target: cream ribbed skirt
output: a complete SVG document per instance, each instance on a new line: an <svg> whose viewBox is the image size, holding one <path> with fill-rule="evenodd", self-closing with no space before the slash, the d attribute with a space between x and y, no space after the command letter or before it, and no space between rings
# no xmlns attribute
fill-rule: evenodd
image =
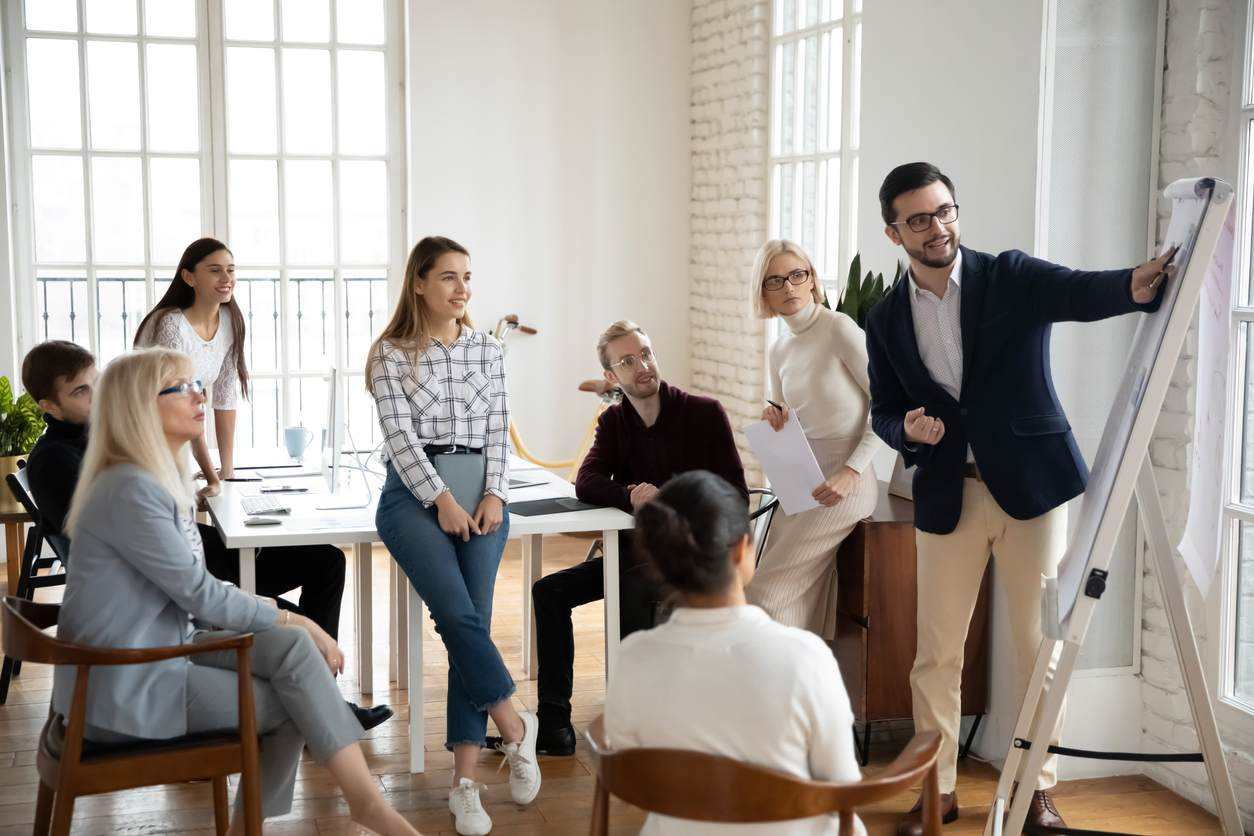
<svg viewBox="0 0 1254 836"><path fill-rule="evenodd" d="M790 516L777 509L769 529L761 560L746 593L748 602L760 607L779 623L807 629L829 639L834 638L836 577L835 560L838 547L858 522L873 513L878 490L873 468L868 466L863 472L853 493L834 506L817 508ZM808 439L822 472L830 476L842 467L860 441L860 437L837 439Z"/></svg>

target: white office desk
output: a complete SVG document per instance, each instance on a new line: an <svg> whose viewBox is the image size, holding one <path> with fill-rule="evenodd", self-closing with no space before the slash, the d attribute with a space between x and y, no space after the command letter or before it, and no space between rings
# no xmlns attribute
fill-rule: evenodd
<svg viewBox="0 0 1254 836"><path fill-rule="evenodd" d="M371 545L380 541L374 522L379 479L373 479L369 504L361 509L317 510L316 506L329 500L322 477L297 477L256 482L224 482L221 494L208 500L211 517L228 548L239 549L241 589L254 593L256 588L256 550L268 546L353 543L356 568L356 598L357 654L360 685L363 693L372 693L373 664ZM531 585L542 576L542 535L601 530L604 544L605 627L607 678L614 675L620 637L619 610L618 531L633 527L633 517L615 508L535 516L510 515L510 537L522 537L522 639L524 675L534 679L537 670ZM400 680L409 679L411 772L422 772L424 767L422 648L422 601L414 590L393 562L392 580L394 591L403 585L408 595L398 597L398 631L392 638L402 661ZM289 484L309 487L306 493L274 494L292 508L279 526L245 527L241 497L258 494L262 485ZM511 463L513 478L546 482L541 486L512 490L510 500L518 502L549 497L574 495L573 486L555 475L513 457ZM337 499L368 498L359 478Z"/></svg>

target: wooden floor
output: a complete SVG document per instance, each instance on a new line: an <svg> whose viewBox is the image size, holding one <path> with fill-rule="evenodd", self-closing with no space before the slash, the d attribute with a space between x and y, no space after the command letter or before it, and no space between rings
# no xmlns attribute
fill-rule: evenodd
<svg viewBox="0 0 1254 836"><path fill-rule="evenodd" d="M452 818L446 807L452 757L443 750L444 704L447 671L444 650L429 621L425 624L426 731L427 773L407 774L407 695L387 683L387 647L388 555L377 547L374 560L375 699L392 703L397 717L367 735L363 745L372 769L390 802L426 834L454 834ZM1145 834L1220 834L1215 818L1145 777L1131 776L1068 782L1057 788L1057 805L1072 826ZM541 758L544 785L536 802L523 809L509 801L506 771L497 772L498 756L484 753L478 778L489 787L483 799L499 836L540 836L587 833L594 784L588 751L582 740L574 759ZM47 713L52 673L47 667L27 666L14 682L7 705L0 706L0 836L31 833L37 779L33 765L37 734ZM76 807L74 834L213 833L211 802L208 785L182 785L80 799ZM288 816L267 821L267 832L278 834L350 834L347 808L324 769L308 759L301 765L293 810ZM519 626L521 610L520 573L517 541L512 541L502 564L494 610L494 632L503 658L518 681L518 706L535 709L535 683L521 679ZM580 608L575 618L577 657L574 721L582 729L600 712L604 691L600 603ZM959 822L944 829L946 836L981 833L996 782L996 771L981 763L965 762L960 766L959 793L963 814ZM546 539L545 568L550 571L580 561L589 541L556 536ZM897 816L914 801L904 796L861 813L871 836L893 833ZM612 811L613 833L636 833L644 816L640 812L615 801ZM352 575L350 570L340 637L344 647L353 648ZM356 667L351 654L340 688L352 700L369 704L359 693ZM884 764L892 753L893 740L875 740L876 761ZM39 595L54 599L59 590L44 590Z"/></svg>

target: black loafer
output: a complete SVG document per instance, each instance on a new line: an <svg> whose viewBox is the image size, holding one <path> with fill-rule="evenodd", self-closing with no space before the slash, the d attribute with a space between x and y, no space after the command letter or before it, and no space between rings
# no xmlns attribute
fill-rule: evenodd
<svg viewBox="0 0 1254 836"><path fill-rule="evenodd" d="M394 715L394 711L386 704L369 707L363 707L351 702L347 703L364 730L368 731L384 723Z"/></svg>
<svg viewBox="0 0 1254 836"><path fill-rule="evenodd" d="M577 737L574 728L569 724L546 727L542 722L537 735L536 753L552 756L566 757L574 755Z"/></svg>
<svg viewBox="0 0 1254 836"><path fill-rule="evenodd" d="M537 737L536 752L547 756L564 757L575 755L577 735L570 724L553 728L546 728L542 722ZM486 736L484 746L490 750L496 750L503 740L500 736Z"/></svg>

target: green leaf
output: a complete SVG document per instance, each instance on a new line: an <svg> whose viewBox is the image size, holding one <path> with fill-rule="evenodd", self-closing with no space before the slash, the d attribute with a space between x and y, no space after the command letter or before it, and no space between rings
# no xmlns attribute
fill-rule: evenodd
<svg viewBox="0 0 1254 836"><path fill-rule="evenodd" d="M0 414L6 414L12 410L14 405L13 401L11 384L7 376L0 376Z"/></svg>

